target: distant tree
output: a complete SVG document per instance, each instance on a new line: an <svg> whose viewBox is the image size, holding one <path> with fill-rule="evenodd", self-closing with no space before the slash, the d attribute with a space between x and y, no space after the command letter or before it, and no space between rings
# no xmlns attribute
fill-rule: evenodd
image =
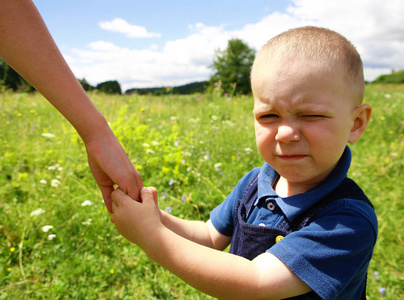
<svg viewBox="0 0 404 300"><path fill-rule="evenodd" d="M204 81L200 82L195 82L187 84L181 86L173 87L173 89L172 93L175 94L186 94L203 93L205 92L209 84L209 82L207 81Z"/></svg>
<svg viewBox="0 0 404 300"><path fill-rule="evenodd" d="M89 84L85 78L81 79L78 79L79 82L85 91L90 91L95 89L94 87Z"/></svg>
<svg viewBox="0 0 404 300"><path fill-rule="evenodd" d="M116 80L112 81L108 81L100 83L96 86L96 89L107 94L121 94L121 88L119 84Z"/></svg>
<svg viewBox="0 0 404 300"><path fill-rule="evenodd" d="M401 70L397 71L392 70L391 74L381 75L374 80L373 83L404 83L404 71Z"/></svg>
<svg viewBox="0 0 404 300"><path fill-rule="evenodd" d="M154 89L153 94L153 95L158 96L164 95L165 93L164 94L164 89L162 88L156 88L158 89Z"/></svg>
<svg viewBox="0 0 404 300"><path fill-rule="evenodd" d="M207 89L209 85L209 81L203 81L199 82L194 82L187 84L179 86L172 87L168 92L166 88L162 87L148 88L135 88L129 89L125 91L125 94L133 94L135 93L141 95L151 94L156 95L163 95L168 93L171 94L178 94L182 95L200 93L204 93Z"/></svg>
<svg viewBox="0 0 404 300"><path fill-rule="evenodd" d="M247 94L251 93L250 82L250 75L251 69L255 56L255 50L250 47L240 39L232 39L228 41L228 47L224 51L218 50L216 52L216 57L211 67L215 72L210 81L212 85L216 82L221 82L221 87L225 91L230 91L235 83L237 87L236 93Z"/></svg>
<svg viewBox="0 0 404 300"><path fill-rule="evenodd" d="M9 66L5 61L0 58L0 87L1 87L8 89L12 89L14 91L30 92L35 90L28 82Z"/></svg>

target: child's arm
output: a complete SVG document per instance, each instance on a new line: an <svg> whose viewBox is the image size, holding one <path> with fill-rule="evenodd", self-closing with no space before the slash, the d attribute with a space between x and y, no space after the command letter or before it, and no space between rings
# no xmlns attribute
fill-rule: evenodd
<svg viewBox="0 0 404 300"><path fill-rule="evenodd" d="M310 288L301 281L280 261L276 257L269 253L262 254L252 261L241 257L206 247L181 236L190 237L194 240L199 241L191 231L181 229L181 224L190 224L186 222L182 223L174 218L169 218L173 231L168 228L162 223L161 216L164 220L167 216L162 216L158 208L156 196L148 189L143 188L141 192L142 203L134 201L119 189L112 194L114 214L111 218L117 229L124 237L140 246L149 257L200 291L222 299L280 299L309 292ZM208 224L208 232L215 228ZM217 233L219 237L224 235Z"/></svg>
<svg viewBox="0 0 404 300"><path fill-rule="evenodd" d="M218 250L223 250L229 245L231 241L231 237L226 236L217 231L212 224L210 220L206 223L201 221L185 220L174 216L164 211L161 211L161 221L165 227L166 227L177 234L189 240L208 247Z"/></svg>

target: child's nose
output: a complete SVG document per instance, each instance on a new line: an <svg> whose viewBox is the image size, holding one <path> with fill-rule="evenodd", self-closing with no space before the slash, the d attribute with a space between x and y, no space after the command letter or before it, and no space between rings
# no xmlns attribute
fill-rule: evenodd
<svg viewBox="0 0 404 300"><path fill-rule="evenodd" d="M276 135L275 138L278 142L287 143L298 141L300 140L300 134L297 128L295 127L291 124L283 124L278 127L278 130Z"/></svg>

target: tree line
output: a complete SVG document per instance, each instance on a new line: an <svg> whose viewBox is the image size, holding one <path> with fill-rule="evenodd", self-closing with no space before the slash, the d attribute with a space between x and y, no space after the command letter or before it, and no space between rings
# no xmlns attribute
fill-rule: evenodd
<svg viewBox="0 0 404 300"><path fill-rule="evenodd" d="M130 94L134 93L141 94L152 94L156 95L169 94L186 94L203 93L207 91L219 90L224 93L239 94L251 94L250 81L250 74L252 65L255 58L255 50L249 47L249 45L239 39L230 39L225 50L216 50L214 61L210 67L214 72L210 79L206 81L192 83L180 86L170 87L135 88L126 91L125 93ZM0 58L0 90L10 89L14 91L30 92L35 90L32 86ZM117 80L106 81L92 86L84 79L78 79L84 90L89 91L97 90L107 94L123 94L120 85ZM391 74L378 76L372 83L404 83L404 71L395 71L393 70Z"/></svg>

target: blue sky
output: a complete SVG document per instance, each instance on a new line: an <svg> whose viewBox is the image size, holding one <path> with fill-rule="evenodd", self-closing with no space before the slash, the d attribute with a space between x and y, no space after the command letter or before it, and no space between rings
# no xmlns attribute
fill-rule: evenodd
<svg viewBox="0 0 404 300"><path fill-rule="evenodd" d="M404 69L404 23L401 18L404 11L404 0L341 0L337 1L319 0L253 0L249 1L231 0L148 1L126 0L72 0L66 1L34 0L51 33L65 58L78 78L85 78L93 85L108 80L119 80L123 90L135 87L173 86L201 80L207 80L213 71L208 67L213 61L216 49L225 49L230 38L239 38L257 50L269 39L275 35L290 28L307 25L312 25L326 27L340 32L356 45L364 62L366 80L372 80L378 75L388 73L393 69Z"/></svg>
<svg viewBox="0 0 404 300"><path fill-rule="evenodd" d="M189 24L203 23L208 26L216 26L223 25L229 30L241 28L246 24L257 22L271 12L284 11L289 2L284 0L255 0L253 6L247 1L233 0L175 1L153 0L149 1L113 0L71 0L67 1L33 0L40 11L59 46L68 45L67 47L83 47L91 41L107 39L123 47L131 47L138 49L153 44L163 46L166 41L185 37L190 34ZM99 26L99 22L111 21L116 18L122 18L131 24L145 27L150 32L157 32L161 34L161 38L140 39L129 39L124 36L105 31Z"/></svg>

